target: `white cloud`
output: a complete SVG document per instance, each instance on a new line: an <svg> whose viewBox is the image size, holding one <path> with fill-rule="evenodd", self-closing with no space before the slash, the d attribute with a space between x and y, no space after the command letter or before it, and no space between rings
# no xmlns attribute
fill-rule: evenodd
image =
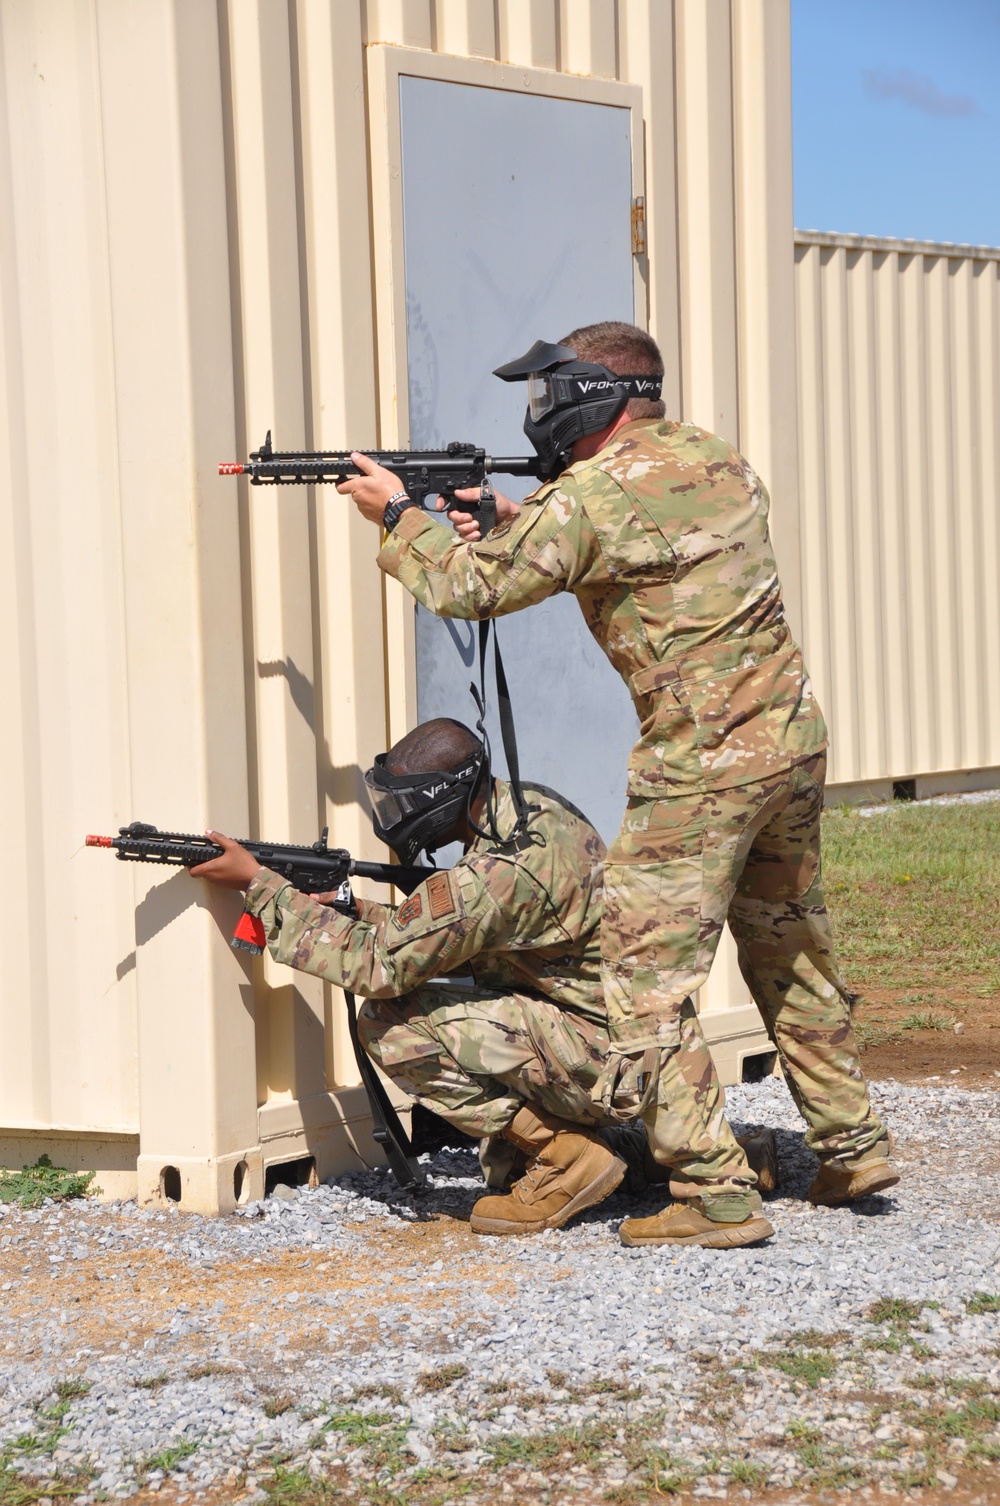
<svg viewBox="0 0 1000 1506"><path fill-rule="evenodd" d="M892 70L883 67L863 70L862 77L866 91L871 97L882 100L898 99L906 105L932 116L945 117L973 116L980 114L980 108L975 99L967 95L950 95L943 92L928 75L914 73L905 67Z"/></svg>

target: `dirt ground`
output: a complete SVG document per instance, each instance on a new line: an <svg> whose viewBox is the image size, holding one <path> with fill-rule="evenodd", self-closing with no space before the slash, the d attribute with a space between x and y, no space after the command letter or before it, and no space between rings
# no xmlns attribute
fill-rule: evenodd
<svg viewBox="0 0 1000 1506"><path fill-rule="evenodd" d="M863 1028L859 1035L871 1037L863 1049L864 1072L873 1080L890 1077L902 1081L957 1081L964 1087L997 1086L1000 1076L1000 996L982 998L978 980L968 987L953 984L948 991L948 1003L921 1012L943 1023L932 1028L904 1027L902 1022L916 1017L911 995L900 989L870 989L855 1006L855 1020Z"/></svg>

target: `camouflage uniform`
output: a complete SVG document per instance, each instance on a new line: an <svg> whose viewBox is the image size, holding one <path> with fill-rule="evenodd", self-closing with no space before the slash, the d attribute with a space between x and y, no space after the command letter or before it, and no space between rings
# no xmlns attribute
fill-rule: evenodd
<svg viewBox="0 0 1000 1506"><path fill-rule="evenodd" d="M419 509L406 510L379 555L379 564L438 615L471 618L506 615L566 589L574 592L594 636L628 684L642 725L628 768L628 806L620 834L608 854L602 951L611 1038L621 1053L659 1050L659 1068L671 1081L644 1113L656 1158L674 1168L673 1191L741 1192L754 1181L722 1118L721 1090L688 998L706 979L723 924L729 917L745 974L809 1127L806 1141L823 1154L858 1155L886 1137L871 1110L836 964L820 879L819 832L826 727L786 622L767 526L768 494L744 458L717 436L667 420L627 423L597 457L576 464L524 502L519 516L470 546Z"/></svg>
<svg viewBox="0 0 1000 1506"><path fill-rule="evenodd" d="M454 868L432 875L396 908L364 899L359 919L350 918L293 889L283 877L262 868L247 890L247 908L261 917L274 958L366 998L358 1023L366 1049L395 1082L468 1134L485 1137L503 1130L526 1100L570 1121L603 1124L610 1121L592 1095L605 1069L610 1047L601 977L600 942L603 842L591 826L550 792L529 786L530 825L514 851L502 851L480 836ZM497 779L499 830L512 830L516 818L508 785ZM634 1084L617 1082L619 1106L634 1113L628 1095ZM461 982L440 977L466 974Z"/></svg>

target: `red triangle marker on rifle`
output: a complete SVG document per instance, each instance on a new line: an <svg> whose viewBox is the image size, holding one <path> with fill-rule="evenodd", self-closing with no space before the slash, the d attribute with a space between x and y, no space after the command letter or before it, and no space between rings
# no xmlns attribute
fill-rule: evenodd
<svg viewBox="0 0 1000 1506"><path fill-rule="evenodd" d="M230 944L234 949L243 950L255 955L263 954L266 946L266 937L263 925L259 918L245 909L236 927Z"/></svg>

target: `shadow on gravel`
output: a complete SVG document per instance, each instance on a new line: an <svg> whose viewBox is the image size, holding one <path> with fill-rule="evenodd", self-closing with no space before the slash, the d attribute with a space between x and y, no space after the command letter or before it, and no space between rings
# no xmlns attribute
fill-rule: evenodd
<svg viewBox="0 0 1000 1506"><path fill-rule="evenodd" d="M449 1190L431 1187L402 1197L394 1194L393 1188L387 1190L366 1188L364 1195L366 1199L381 1206L385 1212L407 1223L416 1224L432 1222L442 1218L468 1223L474 1203L482 1195L482 1191L472 1192Z"/></svg>
<svg viewBox="0 0 1000 1506"><path fill-rule="evenodd" d="M418 1139L416 1146L422 1170L433 1179L433 1184L403 1193L388 1168L373 1168L365 1172L332 1179L331 1184L357 1193L395 1217L410 1223L426 1223L445 1217L461 1222L468 1222L474 1202L486 1192L479 1165L477 1146L424 1146Z"/></svg>
<svg viewBox="0 0 1000 1506"><path fill-rule="evenodd" d="M445 1218L468 1224L474 1204L485 1192L476 1145L437 1145L436 1125L424 1130L417 1142L423 1168L435 1183L414 1192L402 1193L387 1168L374 1186L375 1171L336 1179L338 1184L353 1189L394 1216L410 1224L426 1224ZM776 1198L803 1203L819 1164L815 1155L804 1145L804 1132L776 1128L779 1174ZM641 1191L628 1191L625 1183L615 1194L571 1220L573 1226L615 1225L626 1216L646 1217L661 1211L671 1200L666 1186L651 1186ZM875 1194L847 1208L860 1219L884 1217L900 1211L894 1197ZM758 1127L733 1117L732 1128L738 1134ZM454 1134L452 1127L444 1125L445 1133Z"/></svg>
<svg viewBox="0 0 1000 1506"><path fill-rule="evenodd" d="M861 1218L874 1218L887 1216L901 1211L899 1204L896 1199L882 1194L872 1194L871 1196L843 1206L852 1214Z"/></svg>

